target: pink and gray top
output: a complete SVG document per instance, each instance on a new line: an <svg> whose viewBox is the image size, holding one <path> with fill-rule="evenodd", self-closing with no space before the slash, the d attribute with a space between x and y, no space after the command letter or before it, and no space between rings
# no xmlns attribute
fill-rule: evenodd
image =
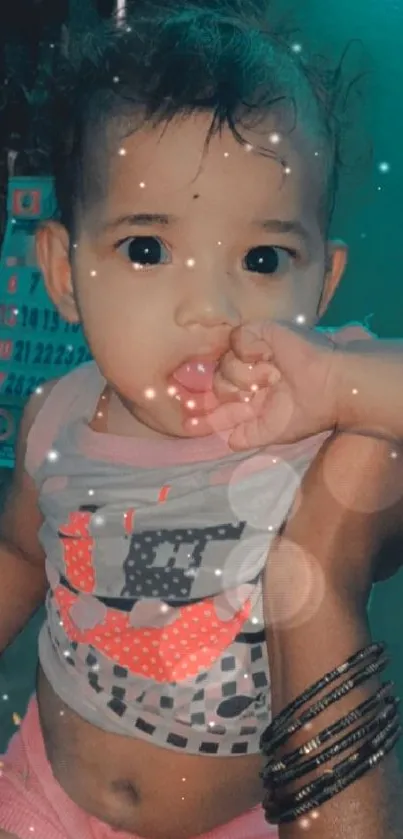
<svg viewBox="0 0 403 839"><path fill-rule="evenodd" d="M290 509L302 477L327 435L316 436L296 445L233 454L221 437L170 441L140 440L95 432L88 427L106 383L94 361L80 367L58 381L39 412L28 437L26 468L37 484L44 522L39 535L46 552L48 581L47 618L40 634L39 651L42 668L58 696L81 717L106 731L142 739L170 749L199 755L233 756L259 753L259 738L270 721L270 679L263 621L262 576L270 545ZM340 338L362 337L364 331L349 327Z"/></svg>

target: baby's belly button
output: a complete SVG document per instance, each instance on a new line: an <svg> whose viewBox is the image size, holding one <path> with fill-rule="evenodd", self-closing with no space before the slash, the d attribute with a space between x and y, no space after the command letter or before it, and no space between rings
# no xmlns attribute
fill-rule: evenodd
<svg viewBox="0 0 403 839"><path fill-rule="evenodd" d="M242 765L221 768L221 762L206 769L205 759L199 757L196 765L192 765L184 755L178 760L155 746L147 760L140 745L140 756L134 744L133 759L128 752L111 754L114 750L109 750L109 760L100 756L94 763L79 759L76 766L71 765L59 780L65 791L79 807L90 815L118 830L153 839L189 839L197 833L206 833L224 822L228 822L260 803L261 799L261 789L257 766L252 759L241 759ZM166 836L166 824L172 825L175 834Z"/></svg>

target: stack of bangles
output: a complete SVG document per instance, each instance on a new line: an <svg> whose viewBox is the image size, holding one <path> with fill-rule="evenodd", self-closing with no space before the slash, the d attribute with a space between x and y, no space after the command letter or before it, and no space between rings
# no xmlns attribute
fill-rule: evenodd
<svg viewBox="0 0 403 839"><path fill-rule="evenodd" d="M346 662L327 674L288 705L272 722L261 737L260 746L263 756L269 760L261 774L267 796L264 803L266 820L271 824L289 823L300 819L340 793L378 764L394 747L400 736L401 731L398 710L399 700L392 695L393 682L387 682L372 696L299 747L279 757L277 751L297 732L307 726L326 709L385 669L388 662L384 644L372 644L350 657ZM331 768L325 768L322 774L291 793L287 793L287 787L344 753L355 749ZM300 709L347 674L346 679L300 713Z"/></svg>

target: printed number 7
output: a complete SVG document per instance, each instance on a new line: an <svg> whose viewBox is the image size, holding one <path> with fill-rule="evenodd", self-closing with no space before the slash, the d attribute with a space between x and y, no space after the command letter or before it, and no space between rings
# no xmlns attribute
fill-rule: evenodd
<svg viewBox="0 0 403 839"><path fill-rule="evenodd" d="M36 271L34 271L33 273L32 271L31 285L29 291L29 295L34 294L41 279L41 273Z"/></svg>

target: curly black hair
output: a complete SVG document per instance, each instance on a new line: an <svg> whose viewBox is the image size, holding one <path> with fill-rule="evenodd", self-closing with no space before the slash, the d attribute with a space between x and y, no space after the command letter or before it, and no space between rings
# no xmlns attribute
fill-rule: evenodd
<svg viewBox="0 0 403 839"><path fill-rule="evenodd" d="M334 71L306 63L294 49L289 35L270 21L268 0L138 0L124 24L109 20L71 43L68 56L61 57L60 66L53 68L48 125L52 126L49 152L61 221L73 236L78 222L78 208L82 211L92 202L101 198L107 178L109 126L116 124L123 138L142 124L156 125L168 122L180 114L187 115L202 111L211 113L211 125L205 142L227 125L241 144L243 128L256 125L269 112L288 111L290 132L299 119L308 123L323 162L323 196L320 211L326 229L331 217L338 184L341 122L339 115L344 92L340 64ZM274 150L261 147L261 154L274 155Z"/></svg>

